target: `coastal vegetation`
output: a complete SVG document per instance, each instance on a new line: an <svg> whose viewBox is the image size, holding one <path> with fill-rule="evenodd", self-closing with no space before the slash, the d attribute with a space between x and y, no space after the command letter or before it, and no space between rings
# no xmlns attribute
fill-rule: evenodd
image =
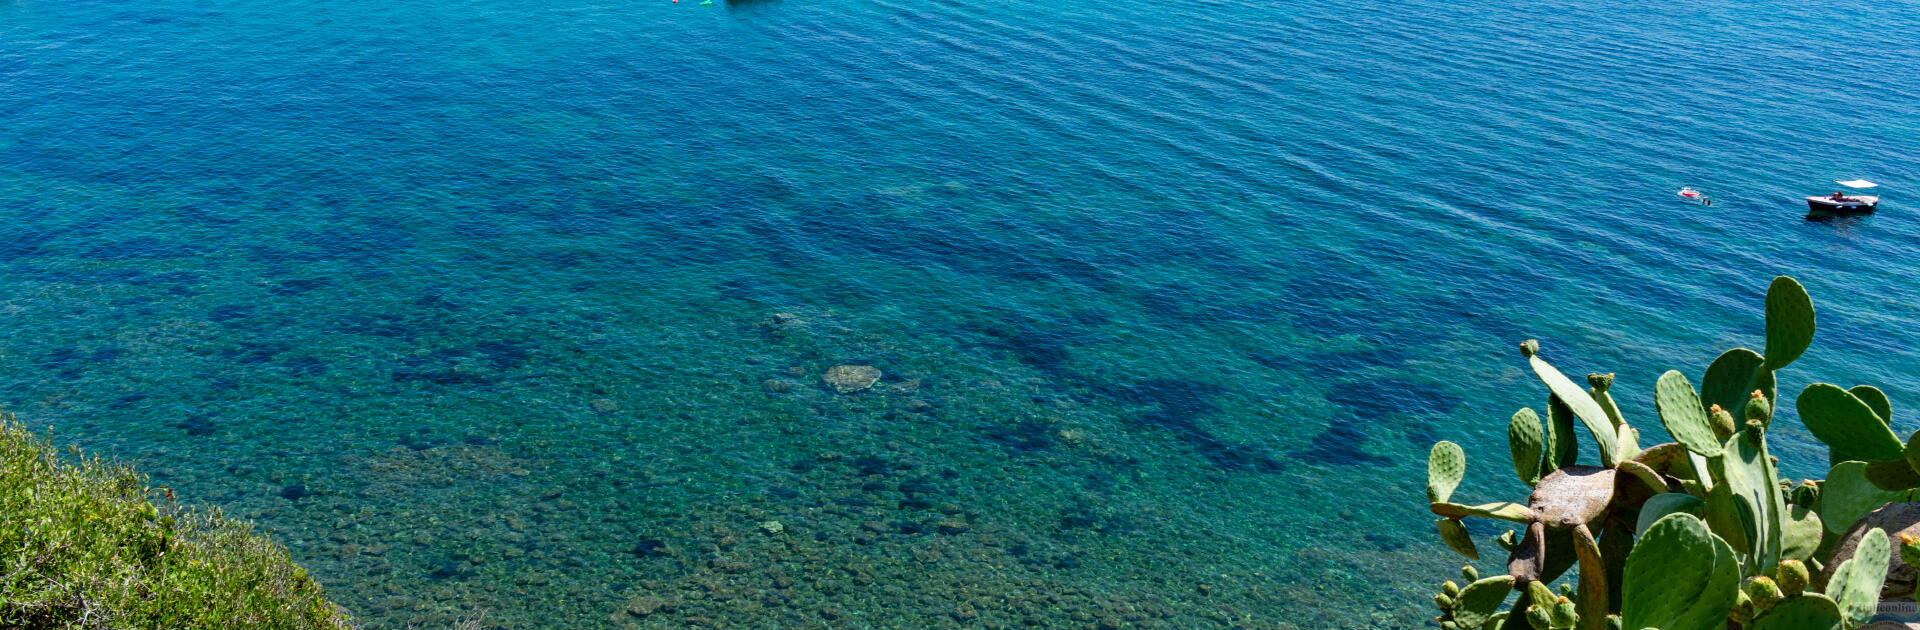
<svg viewBox="0 0 1920 630"><path fill-rule="evenodd" d="M146 478L127 466L84 455L77 449L60 450L7 415L0 417L0 628L225 628L334 629L350 627L348 620L282 546L254 532L248 523L227 518L217 511L182 507L168 490L149 488Z"/></svg>
<svg viewBox="0 0 1920 630"><path fill-rule="evenodd" d="M1815 316L1812 301L1799 282L1783 276L1774 280L1766 297L1765 353L1739 348L1725 352L1706 369L1697 389L1681 371L1666 371L1653 386L1658 419L1675 441L1645 447L1612 398L1613 374L1590 374L1583 388L1544 360L1536 341L1522 343L1522 354L1550 392L1545 415L1525 407L1511 417L1508 433L1513 470L1533 491L1523 502L1457 503L1452 498L1467 465L1462 447L1442 441L1431 449L1426 493L1442 539L1457 553L1478 560L1479 549L1463 519L1473 517L1509 521L1520 526L1497 533L1496 544L1509 553L1505 575L1481 576L1470 566L1463 568L1464 585L1447 580L1434 599L1442 628L1706 630L1724 628L1820 630L1860 628L1874 620L1881 598L1912 595L1914 571L1902 557L1920 559L1920 504L1908 503L1920 481L1920 431L1903 441L1891 429L1892 408L1885 394L1872 386L1807 385L1793 403L1802 423L1830 452L1828 477L1795 483L1782 477L1767 442L1778 399L1776 372L1798 359L1814 340ZM1575 425L1584 427L1599 465L1584 464ZM1577 566L1577 578L1555 590L1548 586Z"/></svg>

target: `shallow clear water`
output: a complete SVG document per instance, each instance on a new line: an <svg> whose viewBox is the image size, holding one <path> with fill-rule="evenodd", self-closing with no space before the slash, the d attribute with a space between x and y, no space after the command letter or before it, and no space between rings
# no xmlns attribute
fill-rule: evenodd
<svg viewBox="0 0 1920 630"><path fill-rule="evenodd" d="M1822 336L1782 385L1878 383L1902 410L1920 407L1917 219L1920 16L1897 3L1406 2L1102 3L523 1L12 1L0 15L0 402L65 441L138 461L159 483L262 524L370 626L441 625L479 608L499 627L790 627L1089 626L1414 627L1428 618L1429 589L1459 564L1434 538L1421 494L1425 447L1443 437L1468 446L1470 499L1519 497L1504 457L1504 417L1544 397L1511 348L1534 336L1567 372L1618 371L1629 419L1657 434L1647 390L1664 368L1698 373L1720 349L1760 345L1759 300L1771 275L1799 275L1821 307ZM1857 176L1885 184L1883 211L1866 219L1807 223L1799 198ZM885 373L874 390L842 396L820 382L838 364L873 364ZM1817 474L1818 450L1789 422L1779 435L1789 474ZM1682 184L1714 193L1711 208L1677 203Z"/></svg>

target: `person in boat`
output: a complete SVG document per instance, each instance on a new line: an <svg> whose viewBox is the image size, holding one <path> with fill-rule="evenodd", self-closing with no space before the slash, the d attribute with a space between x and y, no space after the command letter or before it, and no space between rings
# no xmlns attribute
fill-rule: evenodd
<svg viewBox="0 0 1920 630"><path fill-rule="evenodd" d="M1834 201L1846 201L1844 194L1841 192L1835 191L1829 198Z"/></svg>

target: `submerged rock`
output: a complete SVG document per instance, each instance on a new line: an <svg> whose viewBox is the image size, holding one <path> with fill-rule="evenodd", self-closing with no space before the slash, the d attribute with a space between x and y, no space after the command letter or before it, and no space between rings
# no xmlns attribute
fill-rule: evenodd
<svg viewBox="0 0 1920 630"><path fill-rule="evenodd" d="M824 382L842 394L849 394L870 388L878 381L882 374L880 370L872 366L858 365L840 365L828 369L822 378Z"/></svg>

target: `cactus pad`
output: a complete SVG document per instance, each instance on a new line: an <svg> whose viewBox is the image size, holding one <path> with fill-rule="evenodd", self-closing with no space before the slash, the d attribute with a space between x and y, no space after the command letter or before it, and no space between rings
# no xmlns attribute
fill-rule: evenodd
<svg viewBox="0 0 1920 630"><path fill-rule="evenodd" d="M1821 595L1809 593L1785 599L1753 620L1748 626L1749 630L1839 630L1844 627L1840 610L1835 602Z"/></svg>
<svg viewBox="0 0 1920 630"><path fill-rule="evenodd" d="M1811 433L1829 447L1831 464L1847 461L1879 461L1904 458L1904 446L1898 438L1869 406L1848 391L1827 383L1814 383L1803 390L1796 402L1800 417Z"/></svg>
<svg viewBox="0 0 1920 630"><path fill-rule="evenodd" d="M1543 464L1540 471L1543 476L1561 467L1575 464L1578 454L1578 441L1574 431L1574 414L1557 395L1549 396L1547 408L1548 414L1544 428L1545 432Z"/></svg>
<svg viewBox="0 0 1920 630"><path fill-rule="evenodd" d="M1463 477L1465 466L1465 458L1463 450L1458 444L1448 441L1442 441L1435 444L1430 451L1428 465L1427 495L1430 502L1435 503L1447 502Z"/></svg>
<svg viewBox="0 0 1920 630"><path fill-rule="evenodd" d="M1800 357L1811 343L1816 329L1816 317L1811 299L1799 281L1780 275L1772 282L1765 300L1766 324L1766 343L1765 368L1771 370L1779 370Z"/></svg>
<svg viewBox="0 0 1920 630"><path fill-rule="evenodd" d="M1920 473L1916 473L1906 458L1896 460L1868 462L1865 471L1866 477L1878 488L1895 491L1908 490L1920 487Z"/></svg>
<svg viewBox="0 0 1920 630"><path fill-rule="evenodd" d="M1445 502L1430 504L1430 511L1439 516L1451 518L1477 517L1490 518L1520 522L1527 522L1532 517L1532 512L1527 506L1508 502L1491 503L1472 506Z"/></svg>
<svg viewBox="0 0 1920 630"><path fill-rule="evenodd" d="M1604 410L1588 392L1538 356L1529 357L1529 362L1537 376L1546 384L1555 397L1559 398L1585 425L1597 443L1603 466L1611 467L1619 461L1617 432L1612 421Z"/></svg>
<svg viewBox="0 0 1920 630"><path fill-rule="evenodd" d="M1652 525L1667 514L1683 513L1701 517L1704 511L1704 501L1687 493L1665 493L1654 495L1643 503L1636 526L1635 535L1640 537Z"/></svg>
<svg viewBox="0 0 1920 630"><path fill-rule="evenodd" d="M1847 390L1873 409L1883 422L1890 425L1891 419L1891 403L1887 396L1882 390L1870 385L1859 385Z"/></svg>
<svg viewBox="0 0 1920 630"><path fill-rule="evenodd" d="M1784 499L1781 495L1770 458L1764 448L1764 441L1751 440L1744 436L1734 436L1724 445L1727 455L1723 473L1730 489L1741 497L1753 514L1750 551L1754 556L1751 561L1760 569L1769 569L1780 557L1781 521L1785 511Z"/></svg>
<svg viewBox="0 0 1920 630"><path fill-rule="evenodd" d="M1903 456L1909 467L1916 471L1920 471L1920 431L1917 431L1909 437L1904 447Z"/></svg>
<svg viewBox="0 0 1920 630"><path fill-rule="evenodd" d="M1514 577L1503 575L1476 581L1464 587L1454 603L1453 619L1461 628L1475 628L1483 626L1494 615L1505 602L1512 589Z"/></svg>
<svg viewBox="0 0 1920 630"><path fill-rule="evenodd" d="M1712 429L1708 417L1699 397L1684 375L1677 371L1668 371L1660 377L1656 384L1656 406L1662 421L1672 436L1689 450L1707 457L1714 457L1723 453L1723 446Z"/></svg>
<svg viewBox="0 0 1920 630"><path fill-rule="evenodd" d="M1735 348L1722 354L1709 365L1700 383L1700 397L1705 405L1718 405L1732 413L1740 413L1744 408L1750 393L1756 389L1772 390L1771 386L1762 388L1759 380L1772 381L1771 372L1764 369L1764 359L1757 353L1747 348Z"/></svg>
<svg viewBox="0 0 1920 630"><path fill-rule="evenodd" d="M1875 613L1891 556L1890 542L1884 530L1875 528L1861 538L1851 558L1841 563L1835 570L1828 582L1826 593L1838 606L1849 627L1862 624Z"/></svg>
<svg viewBox="0 0 1920 630"><path fill-rule="evenodd" d="M1539 481L1541 474L1540 470L1544 445L1544 431L1539 417L1531 408L1523 408L1512 416L1508 429L1510 452L1515 471L1523 482L1531 487Z"/></svg>
<svg viewBox="0 0 1920 630"><path fill-rule="evenodd" d="M1844 462L1831 468L1820 494L1819 506L1820 518L1828 532L1841 535L1858 520L1889 502L1903 496L1903 492L1883 490L1870 482L1865 475L1866 464L1861 462Z"/></svg>
<svg viewBox="0 0 1920 630"><path fill-rule="evenodd" d="M1472 560L1479 560L1477 549L1463 523L1456 518L1441 518L1436 521L1437 528L1442 539L1451 549Z"/></svg>
<svg viewBox="0 0 1920 630"><path fill-rule="evenodd" d="M1729 546L1711 533L1704 522L1688 514L1669 514L1650 526L1628 557L1623 575L1622 606L1623 628L1660 628L1664 630L1718 630L1724 627L1740 586L1740 569Z"/></svg>
<svg viewBox="0 0 1920 630"><path fill-rule="evenodd" d="M1791 559L1803 561L1811 558L1818 548L1822 540L1822 523L1819 515L1806 506L1792 505L1787 508L1786 517L1782 524L1780 557L1784 560Z"/></svg>

